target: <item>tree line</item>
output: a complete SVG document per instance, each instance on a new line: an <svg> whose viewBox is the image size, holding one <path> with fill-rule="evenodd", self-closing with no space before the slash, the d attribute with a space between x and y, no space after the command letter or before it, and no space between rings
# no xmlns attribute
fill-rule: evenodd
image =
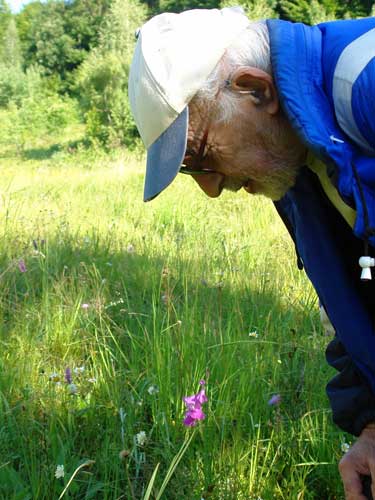
<svg viewBox="0 0 375 500"><path fill-rule="evenodd" d="M135 40L134 31L149 17L161 12L179 12L192 8L217 8L233 5L242 5L247 14L254 19L274 17L312 24L333 19L362 17L371 15L373 11L373 2L369 0L157 0L50 0L46 2L34 1L28 4L18 14L12 14L6 0L0 0L0 108L7 109L13 112L19 123L22 116L26 124L38 115L43 123L50 120L50 126L62 126L74 109L85 120L88 139L108 146L123 145L130 147L136 142L137 135L129 111L127 96L127 78Z"/></svg>

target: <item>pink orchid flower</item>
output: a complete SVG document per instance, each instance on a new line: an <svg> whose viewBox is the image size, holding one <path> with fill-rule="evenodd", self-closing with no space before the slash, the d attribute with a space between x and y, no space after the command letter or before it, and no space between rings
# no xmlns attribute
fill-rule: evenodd
<svg viewBox="0 0 375 500"><path fill-rule="evenodd" d="M207 397L205 393L205 389L202 389L199 393L191 396L187 396L183 398L183 400L187 407L187 409L183 423L186 426L195 426L198 420L203 420L206 416L202 410L202 404L208 401Z"/></svg>

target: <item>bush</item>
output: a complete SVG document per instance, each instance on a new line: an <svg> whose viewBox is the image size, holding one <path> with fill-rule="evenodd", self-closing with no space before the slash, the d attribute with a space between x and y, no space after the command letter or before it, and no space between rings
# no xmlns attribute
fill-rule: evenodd
<svg viewBox="0 0 375 500"><path fill-rule="evenodd" d="M81 106L83 110L87 127L87 135L91 142L98 142L112 146L123 144L131 148L137 134L135 125L131 116L127 95L128 66L124 61L121 54L116 51L110 51L103 54L98 51L94 50L82 66L77 81L81 90Z"/></svg>
<svg viewBox="0 0 375 500"><path fill-rule="evenodd" d="M135 29L145 21L146 9L136 0L115 0L103 24L103 28L101 33L99 47L93 50L77 72L76 81L76 87L80 97L80 105L83 112L87 128L87 137L93 143L100 143L111 147L121 145L132 147L136 144L137 131L129 107L127 89L129 68L135 43Z"/></svg>
<svg viewBox="0 0 375 500"><path fill-rule="evenodd" d="M11 101L15 102L19 104L24 97L26 93L26 81L24 72L18 67L14 67L1 63L0 66L0 108L7 107Z"/></svg>
<svg viewBox="0 0 375 500"><path fill-rule="evenodd" d="M44 95L43 97L39 96L31 96L24 98L19 106L14 100L8 106L7 111L3 111L0 123L0 143L9 146L15 146L18 152L22 152L28 144L34 141L35 137L58 132L74 119L77 120L77 111L75 102L71 99L61 97L57 95Z"/></svg>

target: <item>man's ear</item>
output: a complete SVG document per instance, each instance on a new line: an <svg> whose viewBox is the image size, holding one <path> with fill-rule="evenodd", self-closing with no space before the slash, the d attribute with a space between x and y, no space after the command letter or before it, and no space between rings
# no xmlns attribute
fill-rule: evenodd
<svg viewBox="0 0 375 500"><path fill-rule="evenodd" d="M248 66L244 66L235 70L231 77L230 85L233 91L248 93L250 97L256 106L262 106L270 114L276 114L279 109L279 103L277 91L272 78L269 74L262 70Z"/></svg>

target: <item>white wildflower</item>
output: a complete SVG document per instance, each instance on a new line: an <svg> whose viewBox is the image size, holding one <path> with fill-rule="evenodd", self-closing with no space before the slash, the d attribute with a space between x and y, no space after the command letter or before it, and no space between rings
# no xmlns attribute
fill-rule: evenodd
<svg viewBox="0 0 375 500"><path fill-rule="evenodd" d="M342 442L341 447L341 451L344 453L348 452L350 448L350 445L348 443L344 442Z"/></svg>
<svg viewBox="0 0 375 500"><path fill-rule="evenodd" d="M65 476L64 465L57 465L55 473L55 478L60 479L58 478L63 478Z"/></svg>
<svg viewBox="0 0 375 500"><path fill-rule="evenodd" d="M249 332L248 336L254 338L258 338L258 334L257 331L252 331L250 332Z"/></svg>
<svg viewBox="0 0 375 500"><path fill-rule="evenodd" d="M146 442L147 438L146 433L145 431L140 431L140 432L136 434L135 439L136 439L136 443L140 446L144 446Z"/></svg>
<svg viewBox="0 0 375 500"><path fill-rule="evenodd" d="M97 379L94 377L92 377L88 379L88 382L93 384L97 382Z"/></svg>
<svg viewBox="0 0 375 500"><path fill-rule="evenodd" d="M154 395L158 393L159 391L158 387L153 385L150 385L147 390L147 391L150 395Z"/></svg>
<svg viewBox="0 0 375 500"><path fill-rule="evenodd" d="M49 380L56 383L60 381L61 379L59 374L55 372L53 373L49 376Z"/></svg>
<svg viewBox="0 0 375 500"><path fill-rule="evenodd" d="M72 394L77 394L78 390L78 388L76 384L72 383L68 385L68 389L71 395Z"/></svg>
<svg viewBox="0 0 375 500"><path fill-rule="evenodd" d="M127 252L130 253L134 253L135 249L135 247L131 244L130 243L127 247Z"/></svg>
<svg viewBox="0 0 375 500"><path fill-rule="evenodd" d="M85 367L82 365L83 366L75 367L73 370L73 371L76 375L80 375L81 374L85 371Z"/></svg>
<svg viewBox="0 0 375 500"><path fill-rule="evenodd" d="M83 303L81 306L82 309L87 310L89 308L89 304L87 303Z"/></svg>

